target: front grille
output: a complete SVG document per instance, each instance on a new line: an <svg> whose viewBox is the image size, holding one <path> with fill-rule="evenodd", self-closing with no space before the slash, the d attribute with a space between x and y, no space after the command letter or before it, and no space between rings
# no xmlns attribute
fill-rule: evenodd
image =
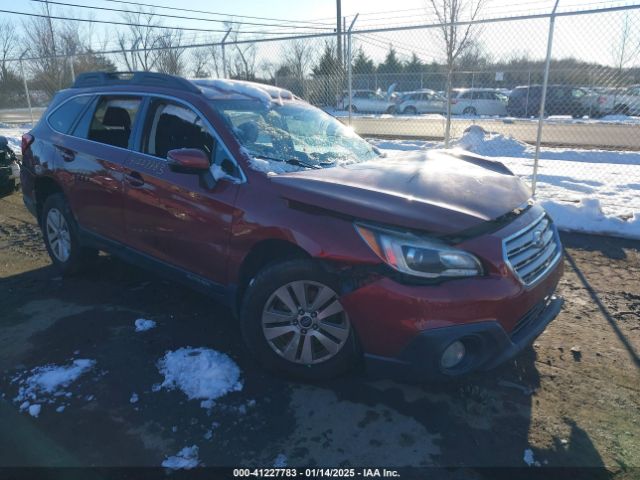
<svg viewBox="0 0 640 480"><path fill-rule="evenodd" d="M504 240L504 249L506 260L521 281L527 286L531 286L543 278L547 273L561 258L562 249L556 229L548 215L543 214L530 225Z"/></svg>

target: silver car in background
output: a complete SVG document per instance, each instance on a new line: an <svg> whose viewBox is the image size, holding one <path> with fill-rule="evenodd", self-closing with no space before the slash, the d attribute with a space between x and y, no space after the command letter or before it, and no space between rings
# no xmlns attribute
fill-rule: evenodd
<svg viewBox="0 0 640 480"><path fill-rule="evenodd" d="M446 99L433 90L425 89L413 91L404 92L398 101L396 108L396 113L411 115L421 113L438 113L442 114L446 112Z"/></svg>
<svg viewBox="0 0 640 480"><path fill-rule="evenodd" d="M352 90L352 112L379 113L394 113L396 104L393 92L387 92L386 95L380 91L368 90ZM344 92L343 96L339 105L339 108L346 110L349 108L349 101L348 92Z"/></svg>
<svg viewBox="0 0 640 480"><path fill-rule="evenodd" d="M482 88L457 88L452 90L451 105L452 114L459 115L474 115L503 116L507 116L507 109L508 97L498 89Z"/></svg>

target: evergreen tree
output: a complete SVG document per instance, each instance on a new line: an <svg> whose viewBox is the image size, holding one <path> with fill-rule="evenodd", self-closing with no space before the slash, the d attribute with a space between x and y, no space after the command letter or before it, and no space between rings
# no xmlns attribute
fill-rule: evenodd
<svg viewBox="0 0 640 480"><path fill-rule="evenodd" d="M403 71L402 64L397 57L397 52L390 43L389 51L388 50L387 54L383 63L379 64L378 69L377 68L378 73L399 73Z"/></svg>
<svg viewBox="0 0 640 480"><path fill-rule="evenodd" d="M413 53L410 61L406 63L404 67L404 71L410 73L421 73L424 69L424 64L415 53Z"/></svg>
<svg viewBox="0 0 640 480"><path fill-rule="evenodd" d="M375 68L373 60L368 57L363 50L362 47L360 47L355 57L353 65L352 70L354 74L370 74L375 72Z"/></svg>
<svg viewBox="0 0 640 480"><path fill-rule="evenodd" d="M314 76L320 76L335 75L341 72L342 68L338 61L335 46L332 42L325 42L325 47L317 65L312 68L312 72Z"/></svg>

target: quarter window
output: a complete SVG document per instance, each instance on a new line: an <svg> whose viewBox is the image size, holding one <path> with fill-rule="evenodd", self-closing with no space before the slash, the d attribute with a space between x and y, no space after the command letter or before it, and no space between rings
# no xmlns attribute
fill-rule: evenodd
<svg viewBox="0 0 640 480"><path fill-rule="evenodd" d="M97 107L90 126L88 139L98 142L123 148L128 148L133 124L140 106L141 99L136 97L103 97L100 101Z"/></svg>
<svg viewBox="0 0 640 480"><path fill-rule="evenodd" d="M64 103L49 116L49 123L52 128L58 132L66 134L70 133L71 129L77 118L87 105L92 99L92 97L88 95L83 95L72 98Z"/></svg>

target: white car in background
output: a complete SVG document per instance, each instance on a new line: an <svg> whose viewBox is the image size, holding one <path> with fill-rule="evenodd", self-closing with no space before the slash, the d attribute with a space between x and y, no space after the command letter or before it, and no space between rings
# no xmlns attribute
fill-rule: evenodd
<svg viewBox="0 0 640 480"><path fill-rule="evenodd" d="M445 113L446 109L446 99L433 90L424 89L408 92L404 92L399 99L396 108L396 112L402 114L435 113Z"/></svg>
<svg viewBox="0 0 640 480"><path fill-rule="evenodd" d="M507 112L506 108L509 98L497 89L483 88L457 88L452 90L451 103L452 114L459 115L477 115L500 116L506 116Z"/></svg>
<svg viewBox="0 0 640 480"><path fill-rule="evenodd" d="M590 103L589 108L592 117L599 117L612 114L616 115L630 115L635 116L640 115L640 85L635 85L625 88L617 88L595 87L591 89L593 99Z"/></svg>
<svg viewBox="0 0 640 480"><path fill-rule="evenodd" d="M394 100L394 96L393 91L387 91L386 95L380 91L368 90L352 90L352 112L381 113L394 113L396 104ZM348 92L345 92L339 106L344 110L348 110L349 106Z"/></svg>

